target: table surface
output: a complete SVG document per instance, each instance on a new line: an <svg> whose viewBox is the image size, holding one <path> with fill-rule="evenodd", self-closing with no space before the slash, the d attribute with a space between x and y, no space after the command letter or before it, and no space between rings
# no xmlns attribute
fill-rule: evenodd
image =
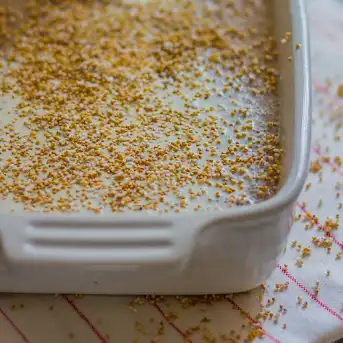
<svg viewBox="0 0 343 343"><path fill-rule="evenodd" d="M312 165L306 186L297 203L297 215L301 216L294 224L283 260L264 286L244 294L240 294L206 303L187 298L178 299L168 298L156 304L128 297L90 296L15 295L5 294L0 295L0 343L60 343L64 342L87 343L127 343L227 342L255 342L312 343L331 342L343 335L343 255L343 229L339 223L337 229L329 232L331 248L321 247L327 229L340 213L343 201L343 162L343 137L342 133L343 121L343 101L336 91L343 81L343 0L307 0L308 4L312 49L313 99L314 104L313 119L313 134L311 156ZM302 258L303 249L308 247L310 256ZM287 272L282 266L288 264ZM259 319L262 314L268 318Z"/></svg>

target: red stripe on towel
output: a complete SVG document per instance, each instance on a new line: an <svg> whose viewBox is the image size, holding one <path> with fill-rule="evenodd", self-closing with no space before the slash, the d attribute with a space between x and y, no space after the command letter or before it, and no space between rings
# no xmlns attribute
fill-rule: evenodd
<svg viewBox="0 0 343 343"><path fill-rule="evenodd" d="M247 318L253 323L258 325L260 329L267 338L268 338L275 343L281 343L279 340L269 333L264 330L260 322L259 322L251 317L249 313L241 308L233 299L229 298L226 300L232 305L234 309L239 310L241 314L242 314Z"/></svg>
<svg viewBox="0 0 343 343"><path fill-rule="evenodd" d="M171 321L170 320L159 305L157 303L153 303L152 305L161 315L166 321L170 327L172 327L179 335L183 337L184 341L188 343L193 343L186 333L185 333L179 328Z"/></svg>
<svg viewBox="0 0 343 343"><path fill-rule="evenodd" d="M67 295L62 295L63 299L68 303L79 316L90 328L93 332L99 339L100 342L104 343L108 343L107 339L101 334L98 330L91 322L87 317L76 305Z"/></svg>
<svg viewBox="0 0 343 343"><path fill-rule="evenodd" d="M30 342L26 336L12 320L0 307L0 312L12 328L16 331L18 335L22 338L23 342L27 343L31 343Z"/></svg>
<svg viewBox="0 0 343 343"><path fill-rule="evenodd" d="M278 267L282 272L285 275L301 289L314 301L321 307L325 310L330 314L338 319L342 322L343 322L343 317L336 312L330 308L320 300L307 288L294 277L284 268L282 266L278 265Z"/></svg>

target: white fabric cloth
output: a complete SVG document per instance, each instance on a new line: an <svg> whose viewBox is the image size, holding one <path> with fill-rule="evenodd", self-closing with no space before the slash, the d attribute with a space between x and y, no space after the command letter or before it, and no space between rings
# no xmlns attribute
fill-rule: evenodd
<svg viewBox="0 0 343 343"><path fill-rule="evenodd" d="M132 298L87 296L82 298L26 295L0 295L0 343L60 343L64 342L87 343L107 342L126 343L160 342L173 343L183 342L182 334L192 327L198 326L199 330L187 338L186 342L250 342L259 330L264 333L264 338L256 338L255 342L310 343L327 343L343 335L343 257L339 259L343 244L343 223L330 233L335 238L329 254L326 248L316 246L313 242L313 237L318 241L325 236L323 229L328 216L334 220L343 197L339 190L343 185L343 167L335 166L334 156L343 156L343 129L334 130L338 123L343 123L343 101L338 98L336 90L339 82L343 82L343 2L336 0L308 0L312 41L314 92L314 109L312 162L320 158L323 183L319 183L320 174L309 173L308 182L312 184L300 196L297 213L303 215L305 209L318 218L318 223L307 229L311 221L301 219L294 224L287 249L280 265L266 283L265 289L259 288L245 294L236 295L232 299L215 300L212 305L199 304L185 309L176 299L168 299L157 307L150 304L130 306ZM253 322L261 309L261 303L265 305L269 302L273 303L266 308L274 313L274 319L263 321L260 330L257 323L254 331L249 324L249 317ZM301 254L306 247L310 248L310 256L302 258ZM326 77L331 80L332 86L326 90ZM320 156L315 148L320 148L320 154L331 158L327 159ZM288 265L286 273L281 270L284 264ZM171 321L171 312L177 315L176 319ZM341 141L334 137L342 133ZM316 282L320 292L316 297ZM277 283L282 291L276 292ZM293 240L297 246L292 247ZM297 266L303 262L302 267Z"/></svg>

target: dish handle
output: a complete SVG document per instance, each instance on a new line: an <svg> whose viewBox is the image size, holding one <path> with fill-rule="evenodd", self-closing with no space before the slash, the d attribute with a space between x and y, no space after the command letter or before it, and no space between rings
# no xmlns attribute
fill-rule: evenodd
<svg viewBox="0 0 343 343"><path fill-rule="evenodd" d="M157 217L139 217L129 216L117 218L112 216L58 216L35 215L25 216L6 215L0 217L0 243L2 242L5 259L13 263L24 263L73 264L106 264L129 265L180 264L184 266L189 260L194 248L195 236L199 223L195 221L190 222L182 218L169 220Z"/></svg>

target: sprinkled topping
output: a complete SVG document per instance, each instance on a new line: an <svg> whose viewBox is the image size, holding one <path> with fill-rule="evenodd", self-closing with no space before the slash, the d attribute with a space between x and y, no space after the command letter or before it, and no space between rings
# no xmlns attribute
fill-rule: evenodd
<svg viewBox="0 0 343 343"><path fill-rule="evenodd" d="M309 246L308 248L303 248L302 253L302 257L306 257L311 255L312 250Z"/></svg>
<svg viewBox="0 0 343 343"><path fill-rule="evenodd" d="M312 243L316 246L318 247L331 248L332 244L332 238L328 237L312 237Z"/></svg>
<svg viewBox="0 0 343 343"><path fill-rule="evenodd" d="M281 39L281 44L285 44L290 40L291 36L291 32L285 32L284 38Z"/></svg>
<svg viewBox="0 0 343 343"><path fill-rule="evenodd" d="M343 98L343 84L340 84L337 89L337 93L338 97Z"/></svg>
<svg viewBox="0 0 343 343"><path fill-rule="evenodd" d="M313 289L314 290L314 294L317 298L319 293L319 288L320 282L318 281L316 281L316 283Z"/></svg>
<svg viewBox="0 0 343 343"><path fill-rule="evenodd" d="M283 292L287 290L288 290L289 284L289 282L284 282L286 283L277 284L275 285L274 290L276 292ZM273 303L275 302L275 298L273 298Z"/></svg>
<svg viewBox="0 0 343 343"><path fill-rule="evenodd" d="M0 195L23 206L26 211L60 212L91 211L99 213L107 209L114 212L133 211L181 212L190 209L197 211L226 208L261 201L273 195L278 187L282 154L279 144L279 131L277 89L278 72L275 67L278 53L276 41L270 34L270 27L266 18L268 10L262 3L247 2L243 17L233 1L226 7L224 3L198 2L194 0L143 2L79 0L42 3L38 2L29 7L29 18L13 35L13 41L4 50L1 69L0 92L4 110L0 112L0 119L4 124L0 131L2 158L0 162Z"/></svg>
<svg viewBox="0 0 343 343"><path fill-rule="evenodd" d="M331 218L327 218L324 225L324 229L327 233L332 231L333 230L337 230L339 227L339 216L337 219L337 216L335 220Z"/></svg>
<svg viewBox="0 0 343 343"><path fill-rule="evenodd" d="M298 296L297 300L297 304L300 304L298 305L302 304L302 297L300 296Z"/></svg>
<svg viewBox="0 0 343 343"><path fill-rule="evenodd" d="M295 265L299 267L300 268L303 266L304 262L305 261L301 258L297 258L295 262Z"/></svg>
<svg viewBox="0 0 343 343"><path fill-rule="evenodd" d="M310 171L313 173L319 173L321 171L322 167L321 159L319 158L315 159L317 160L312 161L310 167Z"/></svg>

